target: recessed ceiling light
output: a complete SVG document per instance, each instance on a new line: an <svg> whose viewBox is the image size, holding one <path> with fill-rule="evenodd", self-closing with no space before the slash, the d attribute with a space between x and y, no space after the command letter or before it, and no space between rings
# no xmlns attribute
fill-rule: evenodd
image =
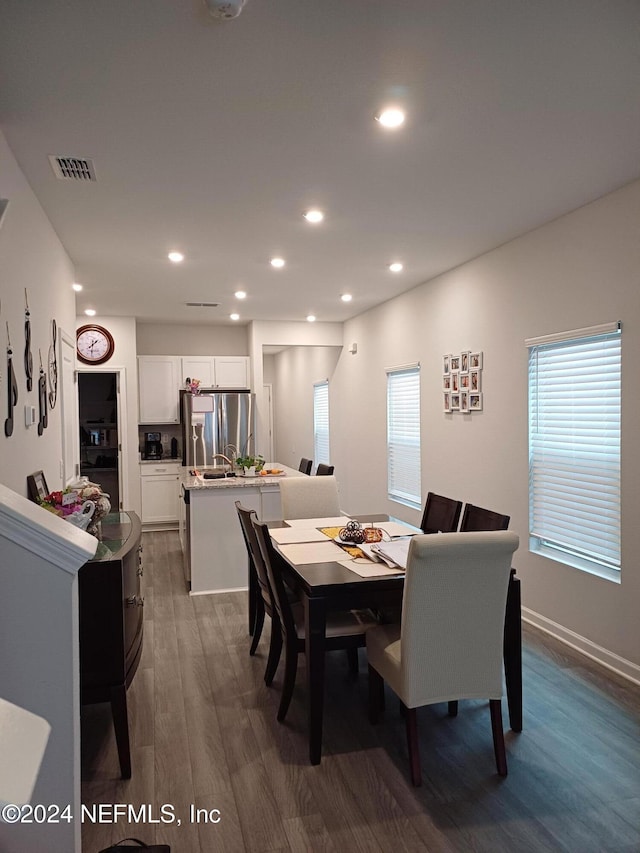
<svg viewBox="0 0 640 853"><path fill-rule="evenodd" d="M240 300L241 300L245 299L247 295L245 291L243 290L239 290L235 292L235 297Z"/></svg>
<svg viewBox="0 0 640 853"><path fill-rule="evenodd" d="M303 214L305 219L310 223L315 224L322 222L324 218L324 214L321 210L317 209L310 209Z"/></svg>
<svg viewBox="0 0 640 853"><path fill-rule="evenodd" d="M275 257L270 260L271 265L276 268L281 268L285 266L285 261L283 258L279 257Z"/></svg>
<svg viewBox="0 0 640 853"><path fill-rule="evenodd" d="M230 315L230 319L234 321L238 321L240 319L240 315L237 313L231 313Z"/></svg>
<svg viewBox="0 0 640 853"><path fill-rule="evenodd" d="M306 319L307 319L308 322L315 322L316 320L316 316L312 314L309 314Z"/></svg>
<svg viewBox="0 0 640 853"><path fill-rule="evenodd" d="M96 315L96 310L92 309L86 309L84 312L87 316L91 316L92 317Z"/></svg>
<svg viewBox="0 0 640 853"><path fill-rule="evenodd" d="M352 299L352 295L349 293L345 293L341 295L341 300L344 302L350 302Z"/></svg>
<svg viewBox="0 0 640 853"><path fill-rule="evenodd" d="M168 253L168 259L173 263L181 263L184 259L184 254L180 252L176 251L171 251L173 252Z"/></svg>
<svg viewBox="0 0 640 853"><path fill-rule="evenodd" d="M390 107L384 109L376 116L376 120L384 127L388 129L395 129L401 126L405 120L405 115L404 111L396 107Z"/></svg>
<svg viewBox="0 0 640 853"><path fill-rule="evenodd" d="M72 289L77 292L78 292L82 291L83 287L83 285L79 283L73 283L72 285Z"/></svg>
<svg viewBox="0 0 640 853"><path fill-rule="evenodd" d="M399 262L393 262L388 267L390 271L394 273L398 273L402 271L403 269L403 264Z"/></svg>

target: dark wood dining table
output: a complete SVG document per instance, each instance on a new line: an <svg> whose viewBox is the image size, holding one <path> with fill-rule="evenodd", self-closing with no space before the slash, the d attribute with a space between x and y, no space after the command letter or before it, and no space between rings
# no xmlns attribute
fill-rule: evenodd
<svg viewBox="0 0 640 853"><path fill-rule="evenodd" d="M282 568L287 584L297 591L304 605L309 749L311 764L319 764L321 760L325 678L325 637L327 613L340 610L393 607L401 604L404 584L404 576L361 577L338 562L299 564L293 562L281 551L283 558ZM510 728L518 732L522 731L522 666L520 582L512 568L508 587L504 631L504 668ZM390 520L389 515L353 516L361 522L380 522ZM271 529L288 526L285 521L273 521L268 523Z"/></svg>

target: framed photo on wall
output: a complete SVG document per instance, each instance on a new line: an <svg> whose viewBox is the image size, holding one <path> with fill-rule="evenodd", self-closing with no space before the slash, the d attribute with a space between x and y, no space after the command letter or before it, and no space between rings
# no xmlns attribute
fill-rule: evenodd
<svg viewBox="0 0 640 853"><path fill-rule="evenodd" d="M469 411L481 411L483 407L483 396L481 392L477 393L471 392L469 395Z"/></svg>

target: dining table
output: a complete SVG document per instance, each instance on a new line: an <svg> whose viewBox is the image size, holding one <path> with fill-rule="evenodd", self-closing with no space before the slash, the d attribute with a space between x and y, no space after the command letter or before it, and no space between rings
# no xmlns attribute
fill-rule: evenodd
<svg viewBox="0 0 640 853"><path fill-rule="evenodd" d="M338 561L310 563L297 561L274 541L274 545L283 557L281 567L287 585L296 591L304 607L309 755L311 764L318 765L321 761L325 682L325 638L327 614L336 611L371 608L382 610L399 606L403 600L404 572L400 570L396 573L364 578ZM520 581L512 567L508 587L505 615L503 652L509 723L512 730L518 732L522 731L522 658ZM364 524L394 520L390 516L382 514L349 516ZM286 520L268 522L270 530L289 526ZM345 561L350 556L345 552ZM423 532L415 528L417 534Z"/></svg>

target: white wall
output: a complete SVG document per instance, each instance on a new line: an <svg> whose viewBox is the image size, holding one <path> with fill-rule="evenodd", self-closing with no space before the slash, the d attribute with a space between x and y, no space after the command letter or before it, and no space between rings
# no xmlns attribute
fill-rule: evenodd
<svg viewBox="0 0 640 853"><path fill-rule="evenodd" d="M273 356L273 407L276 438L275 445L275 458L280 462L296 469L302 457L314 460L313 399L313 383L327 380L331 381L341 351L340 347L299 346L286 349Z"/></svg>
<svg viewBox="0 0 640 853"><path fill-rule="evenodd" d="M147 323L137 323L137 355L164 355L175 354L188 356L203 355L249 355L247 326L224 326Z"/></svg>
<svg viewBox="0 0 640 853"><path fill-rule="evenodd" d="M126 408L126 425L122 438L123 446L123 457L126 481L123 485L123 508L135 511L139 516L141 512L141 503L139 474L138 401L136 337L136 322L134 318L120 317L106 317L96 316L90 320L108 329L114 338L115 347L113 357L104 364L94 368L87 365L78 365L79 369L90 371L112 372L122 369L125 380L125 392L121 390ZM85 315L77 318L76 327L83 325L89 320Z"/></svg>
<svg viewBox="0 0 640 853"><path fill-rule="evenodd" d="M275 322L253 321L249 327L249 353L251 360L252 381L251 386L254 390L256 401L256 450L268 446L268 425L264 416L265 406L263 395L264 372L263 367L263 351L266 346L319 346L338 347L342 346L342 323ZM276 434L279 427L276 423Z"/></svg>
<svg viewBox="0 0 640 853"><path fill-rule="evenodd" d="M344 341L359 344L356 356L343 349L330 389L332 461L339 471L343 505L347 511L386 511L416 523L420 514L386 500L386 368L417 361L421 362L422 424L422 498L430 490L511 514L511 528L520 534L522 544L514 562L522 581L524 605L571 641L638 679L640 662L640 525L636 522L640 501L640 479L638 365L640 361L640 238L640 182L636 182L460 267L344 324ZM527 361L525 338L617 320L623 321L622 500L622 584L612 583L528 552ZM463 416L442 413L442 354L468 349L484 351L483 390L485 411Z"/></svg>
<svg viewBox="0 0 640 853"><path fill-rule="evenodd" d="M26 477L31 472L42 469L50 489L61 488L62 439L60 393L55 408L49 412L49 426L40 437L35 426L25 427L24 404L38 407L38 393L39 349L46 369L48 352L51 339L51 322L55 317L58 327L73 337L75 326L75 296L71 288L74 278L71 262L17 164L3 136L0 131L0 198L9 198L9 206L0 229L0 375L0 481L21 495L27 495ZM14 431L10 438L4 436L4 422L7 415L6 392L6 320L10 327L14 369L18 385L18 403L14 413ZM34 365L33 391L27 392L24 365L24 287L28 290L31 319L32 350Z"/></svg>

